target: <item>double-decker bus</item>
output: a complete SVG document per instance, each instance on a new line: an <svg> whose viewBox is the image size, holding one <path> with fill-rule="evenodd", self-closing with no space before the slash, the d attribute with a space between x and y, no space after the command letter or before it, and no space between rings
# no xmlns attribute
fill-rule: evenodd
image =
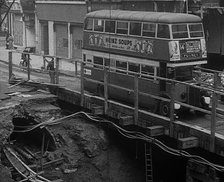
<svg viewBox="0 0 224 182"><path fill-rule="evenodd" d="M133 75L138 75L139 79L139 91L146 92L167 98L170 98L170 84L164 80L157 79L156 76L160 77L172 79L183 82L189 82L193 81L192 71L195 65L199 65L207 63L206 58L207 54L203 27L200 17L194 15L177 13L153 12L115 10L99 10L87 14L84 22L83 43L83 59L85 67L84 72L85 77L103 82L103 72L106 67L109 71L108 82L111 84L124 87L129 89L133 89L134 82ZM205 96L202 91L179 84L176 84L176 93L175 97L178 101L202 108L208 108L210 98ZM169 115L169 103L144 96L139 96L139 106L150 110L158 112L163 115ZM133 103L133 93L117 88L109 87L108 92L109 98L118 100L122 102ZM84 82L84 89L89 92L102 94L103 90L103 85L91 82L87 78ZM179 109L181 105L175 104L175 109Z"/></svg>

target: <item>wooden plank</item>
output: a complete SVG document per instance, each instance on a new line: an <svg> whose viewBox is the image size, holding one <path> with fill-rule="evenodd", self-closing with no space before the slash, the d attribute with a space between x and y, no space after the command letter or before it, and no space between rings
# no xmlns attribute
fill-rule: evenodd
<svg viewBox="0 0 224 182"><path fill-rule="evenodd" d="M165 133L165 128L163 126L159 125L157 126L151 126L146 128L147 130L146 129L146 134L150 136L158 136L166 134Z"/></svg>
<svg viewBox="0 0 224 182"><path fill-rule="evenodd" d="M55 77L56 84L59 84L59 59L57 56L56 60L56 64L55 75L56 79Z"/></svg>
<svg viewBox="0 0 224 182"><path fill-rule="evenodd" d="M195 160L191 159L187 162L186 171L186 176L189 181L194 179L198 181L215 182L220 182L220 178L217 175L217 173L215 169L208 165L204 163L201 163Z"/></svg>
<svg viewBox="0 0 224 182"><path fill-rule="evenodd" d="M28 56L27 59L27 72L28 80L30 80L31 71L30 64L30 54L26 55Z"/></svg>
<svg viewBox="0 0 224 182"><path fill-rule="evenodd" d="M121 116L119 120L119 124L123 126L133 125L134 123L134 117L133 116L125 115L123 116Z"/></svg>
<svg viewBox="0 0 224 182"><path fill-rule="evenodd" d="M13 79L12 78L12 73L13 75L12 68L12 51L9 51L9 65L8 63L9 67L9 80Z"/></svg>
<svg viewBox="0 0 224 182"><path fill-rule="evenodd" d="M178 147L181 149L186 149L196 147L198 147L199 141L198 143L198 138L196 137L191 136L193 137L179 138L178 141Z"/></svg>
<svg viewBox="0 0 224 182"><path fill-rule="evenodd" d="M215 151L215 140L216 124L216 115L217 99L217 95L214 91L212 94L212 108L211 123L211 129L210 144L210 151L213 152ZM214 81L213 86L214 84L214 89L218 88L217 87L217 78L218 76L216 72L214 75Z"/></svg>
<svg viewBox="0 0 224 182"><path fill-rule="evenodd" d="M62 179L59 179L51 181L52 182L63 182L63 180Z"/></svg>
<svg viewBox="0 0 224 182"><path fill-rule="evenodd" d="M170 106L170 124L169 128L170 132L169 131L170 137L173 137L174 134L173 123L175 119L174 117L176 116L174 116L175 112L174 106L175 102L174 100L175 94L175 84L173 81L171 84L171 90L170 97L171 95Z"/></svg>
<svg viewBox="0 0 224 182"><path fill-rule="evenodd" d="M84 64L82 61L81 66L81 78L80 82L81 86L81 93L80 106L83 107L84 105Z"/></svg>
<svg viewBox="0 0 224 182"><path fill-rule="evenodd" d="M139 93L139 88L138 75L135 75L134 80L134 109L135 107L134 112L134 124L137 125L138 121L138 117L139 103L139 95L138 91Z"/></svg>
<svg viewBox="0 0 224 182"><path fill-rule="evenodd" d="M103 106L99 106L99 105L94 104L91 106L91 110L94 115L103 115L104 113L104 107Z"/></svg>
<svg viewBox="0 0 224 182"><path fill-rule="evenodd" d="M108 116L113 118L116 119L120 119L121 113L114 110L111 110L111 108L108 112Z"/></svg>
<svg viewBox="0 0 224 182"><path fill-rule="evenodd" d="M108 112L108 72L106 68L104 70L104 113L107 114Z"/></svg>

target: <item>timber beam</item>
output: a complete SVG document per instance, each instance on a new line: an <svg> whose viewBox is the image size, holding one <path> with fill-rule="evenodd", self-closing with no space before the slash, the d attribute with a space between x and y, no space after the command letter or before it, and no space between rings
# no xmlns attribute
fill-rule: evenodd
<svg viewBox="0 0 224 182"><path fill-rule="evenodd" d="M198 147L199 141L198 143L198 138L196 137L191 136L193 137L179 138L178 141L178 148L182 149L186 149L196 147Z"/></svg>

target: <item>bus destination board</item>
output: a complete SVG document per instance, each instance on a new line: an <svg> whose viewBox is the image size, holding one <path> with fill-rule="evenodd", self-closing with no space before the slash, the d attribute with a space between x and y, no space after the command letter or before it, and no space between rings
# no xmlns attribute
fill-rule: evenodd
<svg viewBox="0 0 224 182"><path fill-rule="evenodd" d="M201 56L201 41L199 40L191 40L185 41L187 40L183 40L179 42L180 52L180 57L183 58L200 58Z"/></svg>

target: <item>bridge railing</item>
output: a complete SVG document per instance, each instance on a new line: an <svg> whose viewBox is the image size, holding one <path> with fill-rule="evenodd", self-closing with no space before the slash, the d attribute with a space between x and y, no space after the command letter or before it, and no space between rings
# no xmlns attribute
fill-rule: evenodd
<svg viewBox="0 0 224 182"><path fill-rule="evenodd" d="M44 55L39 55L31 53L25 53L21 51L14 51L16 50L5 52L9 55L4 55L5 59L5 61L9 61L9 79L12 76L22 80L31 80L48 83L53 84L59 84L63 85L67 87L71 85L73 89L80 89L75 83L75 81L77 81L73 79L79 75L80 75L80 61L72 59L65 58L63 57ZM51 60L53 60L54 65L54 69L52 70L48 69L48 65ZM64 77L70 78L70 81L75 84L68 84L66 85L64 81ZM23 53L24 54L26 55L26 64L23 64L24 60L21 58ZM36 75L41 74L41 77Z"/></svg>
<svg viewBox="0 0 224 182"><path fill-rule="evenodd" d="M165 78L156 76L147 76L157 80L163 80L170 83L171 87L170 88L170 98L165 98L161 96L155 94L139 91L139 81L146 78L140 78L138 73L132 76L134 80L134 84L133 89L128 88L112 84L108 80L108 75L111 72L104 68L103 81L99 81L94 79L89 78L85 78L84 73L84 63L82 63L81 70L81 102L83 102L85 93L84 92L84 80L86 80L103 86L104 90L103 99L104 97L104 109L105 115L108 111L109 99L108 90L113 87L122 90L133 93L134 97L133 109L134 121L135 125L139 119L139 109L141 109L139 105L139 96L142 95L153 98L160 101L164 101L170 103L170 109L169 107L170 112L169 117L166 118L169 120L169 127L170 135L173 136L173 123L176 120L175 115L175 104L179 104L187 108L198 111L198 112L210 115L210 147L211 151L215 151L215 141L216 125L217 117L224 118L223 113L217 112L218 107L220 100L218 99L224 95L224 93L222 90L218 89L220 86L219 82L221 74L216 72L212 74L213 80L209 87L204 83L195 80L194 84L191 83L178 81ZM211 100L210 108L208 109L203 108L188 104L180 101L176 99L175 92L177 84L185 85L188 89L193 88L201 90L209 93ZM161 118L161 114L150 112L154 117ZM121 74L120 72L115 74Z"/></svg>
<svg viewBox="0 0 224 182"><path fill-rule="evenodd" d="M176 120L175 113L175 104L178 104L186 108L192 109L206 114L210 115L210 148L212 152L215 148L215 143L216 125L217 117L222 117L223 119L223 114L217 111L221 96L224 97L224 93L220 83L222 72L208 72L211 74L212 80L209 84L196 79L193 85L192 83L178 81L156 76L147 75L148 78L142 77L138 74L131 73L128 77L132 77L133 81L133 85L128 88L124 87L121 85L117 85L109 82L108 75L111 74L107 68L103 70L103 79L100 81L93 79L85 77L84 73L85 71L85 63L79 60L68 59L68 61L71 61L74 66L74 72L70 78L70 80L66 78L66 79L63 78L65 74L60 62L66 58L54 56L47 56L50 58L54 58L55 66L54 74L55 76L55 82L49 79L51 84L65 84L64 79L69 85L65 87L74 89L79 90L81 95L81 106L84 106L84 98L86 93L84 89L84 82L89 81L103 86L104 92L102 97L104 104L104 113L107 114L108 113L110 100L109 91L110 88L114 88L127 91L133 94L133 103L132 108L134 119L134 124L138 126L139 120L139 114L142 109L140 104L139 104L141 96L149 97L159 101L163 101L169 104L169 116L162 116L158 113L147 111L151 116L156 118L163 119L169 122L169 127L170 135L173 136L173 124ZM211 100L210 109L206 109L185 103L178 100L176 96L176 89L178 85L185 85L188 89L192 88L206 91L206 92L210 93ZM164 97L155 93L150 93L139 89L139 81L150 78L153 80L163 80L170 84L170 97ZM13 53L9 51L9 79L12 79L13 71L16 66L15 61L13 64ZM26 80L31 80L33 71L38 70L47 71L40 68L38 68L27 66L25 74L26 76ZM41 55L42 60L42 64L46 66L46 61L45 63L43 57L45 56ZM72 83L75 78L76 86L71 88ZM34 54L28 53L29 57ZM112 74L122 74L117 72Z"/></svg>

